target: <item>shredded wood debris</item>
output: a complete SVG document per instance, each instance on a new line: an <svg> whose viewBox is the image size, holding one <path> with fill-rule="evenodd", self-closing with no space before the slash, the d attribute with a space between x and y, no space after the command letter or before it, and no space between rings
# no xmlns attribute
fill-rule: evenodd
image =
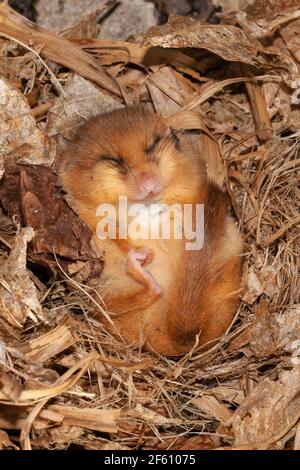
<svg viewBox="0 0 300 470"><path fill-rule="evenodd" d="M293 0L213 0L197 17L171 16L166 24L152 26L149 30L124 40L99 37L99 17L116 2L103 2L60 33L50 32L14 12L3 2L0 6L0 403L0 449L206 449L300 449L300 272L300 57L299 53L300 21L299 1ZM66 202L55 173L57 155L79 125L91 116L116 108L140 103L164 115L202 154L206 161L209 176L216 184L227 189L229 208L245 239L242 291L240 305L233 323L225 336L208 351L196 347L183 358L160 357L149 351L140 351L109 334L99 320L99 315L108 315L96 288L100 278L104 258L90 246L91 233ZM213 12L212 5L222 8L216 13L219 24L202 23L198 18L210 19ZM174 2L174 12L189 13L188 2Z"/></svg>

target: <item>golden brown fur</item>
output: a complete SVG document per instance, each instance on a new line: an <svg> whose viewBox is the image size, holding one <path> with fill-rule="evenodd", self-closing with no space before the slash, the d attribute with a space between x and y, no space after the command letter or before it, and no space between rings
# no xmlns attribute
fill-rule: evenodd
<svg viewBox="0 0 300 470"><path fill-rule="evenodd" d="M113 316L115 325L127 340L140 344L148 344L161 354L172 355L182 354L191 349L198 333L200 345L210 342L222 335L231 322L236 310L240 280L240 265L241 241L240 236L232 221L227 215L224 195L219 189L207 181L204 164L198 155L184 147L162 117L151 113L142 108L126 108L93 119L80 128L75 138L62 157L59 170L62 182L71 202L83 220L95 231L99 219L96 215L96 210L100 203L118 204L119 195L127 196L130 202L143 202L139 188L141 175L150 174L160 185L159 193L155 195L161 203L173 204L203 203L205 207L205 243L201 250L185 251L185 240L137 240L133 241L95 240L100 249L105 251L105 265L99 288L109 311L118 314ZM127 272L127 252L133 247L145 247L154 255L145 269L161 287L163 293L155 298L149 295L146 287Z"/></svg>

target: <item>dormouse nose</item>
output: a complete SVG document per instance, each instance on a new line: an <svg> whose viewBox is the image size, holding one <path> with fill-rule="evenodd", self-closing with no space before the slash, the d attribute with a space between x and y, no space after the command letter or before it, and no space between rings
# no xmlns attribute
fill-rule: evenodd
<svg viewBox="0 0 300 470"><path fill-rule="evenodd" d="M137 177L137 182L138 198L141 199L145 198L150 195L154 195L158 194L161 190L161 185L157 177L151 173L145 172L141 172Z"/></svg>

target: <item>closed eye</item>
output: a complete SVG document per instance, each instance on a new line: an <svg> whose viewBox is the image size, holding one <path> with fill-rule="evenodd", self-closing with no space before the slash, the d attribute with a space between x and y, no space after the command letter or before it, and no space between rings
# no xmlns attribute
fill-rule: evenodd
<svg viewBox="0 0 300 470"><path fill-rule="evenodd" d="M99 159L100 161L104 161L114 163L112 164L120 165L120 166L124 163L124 159L121 157L116 157L108 155L101 155Z"/></svg>
<svg viewBox="0 0 300 470"><path fill-rule="evenodd" d="M99 157L99 161L112 165L118 168L121 172L122 173L126 174L128 170L128 166L125 160L121 157L114 156L108 155L102 155Z"/></svg>
<svg viewBox="0 0 300 470"><path fill-rule="evenodd" d="M148 156L150 156L157 147L161 140L161 138L157 135L156 135L151 143L151 144L146 147L145 151Z"/></svg>

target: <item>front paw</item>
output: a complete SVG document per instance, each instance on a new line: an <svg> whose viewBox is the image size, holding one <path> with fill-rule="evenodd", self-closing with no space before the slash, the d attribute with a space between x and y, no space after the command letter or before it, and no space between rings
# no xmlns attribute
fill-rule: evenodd
<svg viewBox="0 0 300 470"><path fill-rule="evenodd" d="M145 266L153 262L154 256L153 250L147 247L143 246L140 247L137 247L129 251L129 255L130 253L139 261L140 261L142 266Z"/></svg>
<svg viewBox="0 0 300 470"><path fill-rule="evenodd" d="M144 247L139 248L130 250L128 253L127 262L127 271L130 276L138 282L146 287L147 291L147 295L155 299L161 295L162 291L161 287L154 278L143 266L150 263L153 258L152 250L150 250Z"/></svg>

